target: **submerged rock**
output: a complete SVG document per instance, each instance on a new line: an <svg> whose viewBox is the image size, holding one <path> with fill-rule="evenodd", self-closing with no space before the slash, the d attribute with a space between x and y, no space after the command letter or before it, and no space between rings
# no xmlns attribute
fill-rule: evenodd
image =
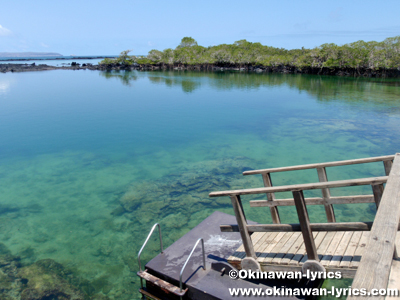
<svg viewBox="0 0 400 300"><path fill-rule="evenodd" d="M110 298L102 294L110 291L111 287L107 280L103 278L94 280L93 282L76 276L73 272L62 265L51 259L46 259L40 260L32 264L23 266L20 262L20 257L13 256L10 251L4 244L0 243L0 299L3 300L96 300L106 300Z"/></svg>
<svg viewBox="0 0 400 300"><path fill-rule="evenodd" d="M19 277L26 282L26 288L21 292L21 300L45 300L43 299L82 300L86 299L84 293L79 290L58 274L63 274L63 267L51 259L39 261L29 266L21 268L18 273Z"/></svg>
<svg viewBox="0 0 400 300"><path fill-rule="evenodd" d="M20 293L24 287L25 283L24 281L18 278L18 268L20 267L19 258L8 254L5 255L0 255L0 299L4 300L19 299Z"/></svg>
<svg viewBox="0 0 400 300"><path fill-rule="evenodd" d="M231 203L225 199L212 199L207 196L212 191L230 189L235 186L243 186L246 182L241 174L243 169L247 169L251 163L250 159L239 157L218 161L214 160L197 163L183 168L174 174L169 174L157 180L134 183L120 199L119 202L125 212L127 217L144 225L161 221L175 228L180 228L188 224L193 214L204 210L205 208L214 209L231 207ZM122 211L116 208L112 214L120 213Z"/></svg>

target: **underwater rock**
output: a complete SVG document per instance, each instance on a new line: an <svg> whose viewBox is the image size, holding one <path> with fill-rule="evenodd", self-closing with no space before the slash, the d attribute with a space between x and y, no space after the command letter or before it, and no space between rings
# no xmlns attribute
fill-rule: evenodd
<svg viewBox="0 0 400 300"><path fill-rule="evenodd" d="M135 274L138 270L138 262L136 258L137 257L133 257L130 255L126 255L122 257L123 261L128 267L131 272L135 272Z"/></svg>
<svg viewBox="0 0 400 300"><path fill-rule="evenodd" d="M51 259L44 259L23 267L20 262L20 257L13 256L10 251L4 244L0 243L0 300L51 300L105 300L110 298L102 294L95 294L99 292L107 293L112 289L106 280L95 280L94 284L88 280L75 276L73 272L62 265ZM97 289L94 285L105 284L105 286Z"/></svg>
<svg viewBox="0 0 400 300"><path fill-rule="evenodd" d="M5 300L11 300L18 299L21 291L23 289L25 282L19 279L17 273L18 275L18 269L20 266L19 258L11 255L9 250L2 244L1 249L2 255L0 255L0 299Z"/></svg>
<svg viewBox="0 0 400 300"><path fill-rule="evenodd" d="M109 300L109 297L105 296L101 294L97 294L90 299L92 300Z"/></svg>
<svg viewBox="0 0 400 300"><path fill-rule="evenodd" d="M186 165L172 174L168 174L156 180L139 182L133 183L123 196L119 200L121 209L115 209L113 213L120 213L124 210L127 217L133 221L148 226L149 223L159 222L166 223L170 226L175 228L179 228L188 224L193 214L206 209L214 209L230 207L231 205L230 201L222 198L211 199L207 195L213 191L230 189L235 186L242 186L255 179L249 177L245 178L241 175L242 171L252 164L251 160L243 157L225 159L221 161L213 160L194 163L190 166Z"/></svg>
<svg viewBox="0 0 400 300"><path fill-rule="evenodd" d="M173 214L169 215L164 218L163 217L164 224L166 224L167 228L180 228L187 224L189 220L189 216L184 214L181 212L177 213L179 214ZM179 222L176 221L179 220Z"/></svg>
<svg viewBox="0 0 400 300"><path fill-rule="evenodd" d="M39 261L31 265L21 268L18 273L19 277L27 282L27 287L21 292L21 300L42 300L47 299L84 300L85 298L83 293L58 274L64 274L64 267L52 260L48 259L46 260Z"/></svg>
<svg viewBox="0 0 400 300"><path fill-rule="evenodd" d="M111 212L111 215L116 216L116 217L121 216L126 212L128 211L122 206L120 206L116 208Z"/></svg>
<svg viewBox="0 0 400 300"><path fill-rule="evenodd" d="M114 245L109 241L105 242L103 242L100 246L93 254L95 256L108 256L112 253L114 249Z"/></svg>
<svg viewBox="0 0 400 300"><path fill-rule="evenodd" d="M112 288L112 286L108 280L108 276L106 275L107 276L102 276L92 281L91 284L97 292L109 293Z"/></svg>

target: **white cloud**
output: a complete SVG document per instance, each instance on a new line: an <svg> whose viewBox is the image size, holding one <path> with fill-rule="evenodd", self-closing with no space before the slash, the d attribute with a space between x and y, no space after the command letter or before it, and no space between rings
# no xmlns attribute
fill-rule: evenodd
<svg viewBox="0 0 400 300"><path fill-rule="evenodd" d="M8 29L4 27L1 25L0 26L0 36L7 36L12 34L12 32Z"/></svg>
<svg viewBox="0 0 400 300"><path fill-rule="evenodd" d="M40 45L45 48L48 48L50 46L42 42Z"/></svg>

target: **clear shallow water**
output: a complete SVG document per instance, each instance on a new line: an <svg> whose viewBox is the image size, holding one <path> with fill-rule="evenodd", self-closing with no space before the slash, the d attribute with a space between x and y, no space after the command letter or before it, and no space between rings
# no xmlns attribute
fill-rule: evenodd
<svg viewBox="0 0 400 300"><path fill-rule="evenodd" d="M236 188L260 187L262 183L258 176L241 176L242 170L393 154L400 150L400 82L395 80L286 75L222 73L160 72L112 72L82 71L76 72L51 71L26 73L7 73L0 78L0 241L27 266L41 259L53 259L72 271L83 283L77 285L91 296L101 294L113 299L131 299L137 297L138 280L136 254L154 222L161 222L165 244L169 245L216 210L233 214L229 199L208 199L208 192ZM356 167L328 168L328 176L330 180L384 175L383 165L375 163ZM335 206L338 221L368 221L373 219L374 206L365 204ZM272 174L274 185L317 181L317 175L311 171ZM244 197L244 205L248 218L260 222L272 222L267 208L250 208L247 200L251 197ZM309 210L312 222L325 222L324 208L312 206ZM332 190L332 195L370 193L370 187ZM281 208L283 222L296 222L295 208ZM147 250L143 260L151 259L158 251L156 238Z"/></svg>

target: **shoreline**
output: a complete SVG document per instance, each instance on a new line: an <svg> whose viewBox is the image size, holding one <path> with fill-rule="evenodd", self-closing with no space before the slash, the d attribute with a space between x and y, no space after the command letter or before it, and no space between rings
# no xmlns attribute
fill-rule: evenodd
<svg viewBox="0 0 400 300"><path fill-rule="evenodd" d="M76 56L71 57L63 57L43 58L39 57L25 58L12 58L0 59L0 65L4 60L4 62L9 61L31 61L44 60L42 61L49 60L72 60L89 59L87 60L94 59L100 59L111 58L113 57L105 56L92 56L88 57L78 56Z"/></svg>
<svg viewBox="0 0 400 300"><path fill-rule="evenodd" d="M50 70L87 70L110 71L157 71L161 70L184 71L231 71L265 73L298 74L318 75L339 76L365 77L388 78L396 78L400 77L400 68L396 69L381 69L375 70L371 69L333 68L316 68L308 67L300 69L292 66L282 66L272 67L245 65L230 65L226 66L212 65L166 65L134 64L130 65L118 64L99 64L95 65L88 63L80 64L76 62L72 62L70 66L52 66L44 64L17 64L9 63L5 64L0 63L0 73L15 72L43 71Z"/></svg>

